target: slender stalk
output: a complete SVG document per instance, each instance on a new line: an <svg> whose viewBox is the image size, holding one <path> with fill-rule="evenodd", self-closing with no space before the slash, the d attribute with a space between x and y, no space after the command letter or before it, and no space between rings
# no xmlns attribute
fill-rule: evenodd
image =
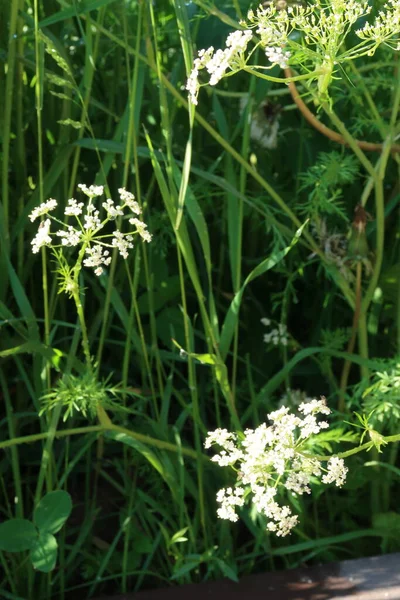
<svg viewBox="0 0 400 600"><path fill-rule="evenodd" d="M89 433L97 432L102 435L108 431L118 433L122 433L136 440L153 447L163 450L168 450L172 452L181 452L186 456L198 460L199 457L197 452L188 448L182 448L178 449L174 444L132 431L123 427L110 423L106 425L101 424L92 426L59 430L55 432L54 437L61 438L77 435L85 435ZM0 449L9 448L26 443L31 443L48 439L51 435L50 431L47 432L29 435L28 436L18 437L0 442ZM203 455L204 460L208 460L207 456Z"/></svg>
<svg viewBox="0 0 400 600"><path fill-rule="evenodd" d="M13 474L13 478L15 489L15 496L17 500L16 505L16 516L19 518L23 518L24 514L24 499L22 491L22 484L19 460L18 451L16 447L11 447L11 462ZM5 403L6 413L8 428L8 432L10 439L16 438L15 423L15 418L13 412L12 402L10 397L6 379L2 369L0 369L0 384Z"/></svg>
<svg viewBox="0 0 400 600"><path fill-rule="evenodd" d="M9 31L6 80L4 103L3 109L4 113L1 120L3 124L2 137L2 198L5 238L7 242L7 248L9 241L9 185L8 187L10 164L9 165L10 153L12 112L14 101L13 95L16 65L17 29L17 22L19 6L19 0L12 0L10 4L10 8L8 25ZM4 4L3 10L6 9Z"/></svg>
<svg viewBox="0 0 400 600"><path fill-rule="evenodd" d="M362 281L362 265L361 260L358 260L356 267L356 278L355 289L356 303L354 312L351 337L348 344L347 351L348 354L352 354L354 350L359 324L359 320L361 307ZM338 410L342 414L345 410L345 396L348 378L350 373L351 365L351 361L347 360L344 363L340 382L340 386Z"/></svg>
<svg viewBox="0 0 400 600"><path fill-rule="evenodd" d="M336 127L341 134L348 145L352 150L366 170L376 182L378 177L372 164L366 156L360 146L347 129L344 124L329 105L325 104L323 106L324 110L332 122Z"/></svg>
<svg viewBox="0 0 400 600"><path fill-rule="evenodd" d="M88 243L83 243L73 270L73 278L72 295L76 308L81 331L82 337L82 345L86 362L86 365L89 373L94 374L93 365L90 350L90 344L83 307L81 299L82 293L79 283L79 279L83 261Z"/></svg>

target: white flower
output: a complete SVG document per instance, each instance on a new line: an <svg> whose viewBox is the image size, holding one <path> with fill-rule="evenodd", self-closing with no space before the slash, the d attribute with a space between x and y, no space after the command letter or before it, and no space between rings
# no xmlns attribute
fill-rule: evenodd
<svg viewBox="0 0 400 600"><path fill-rule="evenodd" d="M329 415L331 412L330 408L326 404L326 399L322 396L320 400L313 399L309 402L300 404L298 410L304 414L304 415L321 413L322 414Z"/></svg>
<svg viewBox="0 0 400 600"><path fill-rule="evenodd" d="M243 452L237 449L235 449L229 453L224 450L219 454L215 455L211 458L211 461L215 462L221 466L227 466L231 465L232 466L239 460L243 459Z"/></svg>
<svg viewBox="0 0 400 600"><path fill-rule="evenodd" d="M84 184L78 184L78 188L91 199L95 197L103 195L104 191L104 186L94 185L89 186L89 188Z"/></svg>
<svg viewBox="0 0 400 600"><path fill-rule="evenodd" d="M85 267L94 267L96 275L101 275L104 265L109 265L112 259L108 248L116 247L124 258L128 258L128 250L133 248L133 234L138 233L145 241L150 242L152 237L147 228L147 224L135 217L128 220L137 229L124 233L117 231L106 233L100 232L111 221L124 216L124 209L126 208L136 215L141 213L140 205L134 200L134 195L123 188L118 189L122 204L117 206L110 197L101 204L108 216L101 221L96 196L102 195L104 190L102 186L79 184L79 189L89 197L89 202L78 202L73 198L68 199L64 212L65 217L76 216L76 227L66 224L54 234L60 238L61 247L74 247L82 245L86 255L82 262ZM38 233L32 241L32 248L35 253L43 246L53 244L49 233L51 220L49 219L41 224ZM46 214L57 206L56 200L50 199L33 210L30 216L32 222L38 217Z"/></svg>
<svg viewBox="0 0 400 600"><path fill-rule="evenodd" d="M135 231L147 242L151 242L152 238L152 235L148 232L147 228L147 224L136 218L129 218L129 223L136 226L137 230Z"/></svg>
<svg viewBox="0 0 400 600"><path fill-rule="evenodd" d="M268 520L267 528L280 536L288 535L298 523L298 515L293 515L289 506L282 505L278 502L279 490L286 490L293 494L311 494L310 483L313 477L320 477L322 472L321 461L315 457L304 455L302 445L309 436L317 433L328 425L325 421L318 422L316 416L320 412L327 414L328 409L323 400L313 400L309 404L303 403L300 408L304 416L297 416L291 413L286 406L270 413L268 417L272 425L262 424L255 429L246 429L244 434L238 435L221 428L209 433L205 442L206 449L216 443L224 449L210 460L222 466L232 466L237 473L238 486L234 492L229 488L218 492L217 499L221 506L218 510L218 516L234 521L238 519L235 508L244 504L244 485L253 498L253 502L258 511L264 514ZM344 481L347 470L342 460L335 457L328 461L328 469L322 479L325 484L334 481L340 486Z"/></svg>
<svg viewBox="0 0 400 600"><path fill-rule="evenodd" d="M219 490L216 497L217 501L222 505L217 511L218 516L222 519L227 519L234 522L238 520L238 516L235 511L235 507L244 505L244 488L238 487L233 490L229 488Z"/></svg>
<svg viewBox="0 0 400 600"><path fill-rule="evenodd" d="M211 47L206 50L204 49L199 51L197 57L194 61L194 66L192 71L189 76L186 86L186 88L189 92L189 99L192 104L197 105L198 103L197 98L200 87L198 80L199 70L204 68L211 59L215 48Z"/></svg>
<svg viewBox="0 0 400 600"><path fill-rule="evenodd" d="M125 190L125 188L119 188L118 191L120 195L120 198L123 203L130 208L132 212L139 215L142 211L139 205L135 200L135 196L131 193Z"/></svg>
<svg viewBox="0 0 400 600"><path fill-rule="evenodd" d="M310 494L311 490L308 485L310 481L310 474L303 472L296 472L292 471L289 474L285 482L286 489L290 490L300 495L304 493Z"/></svg>
<svg viewBox="0 0 400 600"><path fill-rule="evenodd" d="M39 228L38 232L31 242L32 246L32 252L37 253L42 246L51 244L52 240L49 234L50 230L51 220L47 219L41 222Z"/></svg>
<svg viewBox="0 0 400 600"><path fill-rule="evenodd" d="M206 449L210 448L212 444L217 444L224 448L228 450L233 450L235 447L235 443L237 439L236 434L230 432L226 429L219 428L212 432L209 432L205 440L204 445Z"/></svg>
<svg viewBox="0 0 400 600"><path fill-rule="evenodd" d="M88 267L92 267L95 268L95 273L97 276L101 275L103 271L102 264L109 265L111 261L111 257L109 251L105 249L102 245L98 244L91 247L86 248L86 254L89 254L88 258L84 259L83 264Z"/></svg>
<svg viewBox="0 0 400 600"><path fill-rule="evenodd" d="M197 97L200 86L198 79L199 71L205 68L210 75L209 85L216 85L225 74L228 69L235 70L240 69L244 61L244 54L248 44L252 37L252 32L249 30L245 31L235 31L227 36L225 50L218 49L214 54L214 48L211 47L206 50L200 50L198 56L195 60L193 69L189 76L186 87L189 92L189 99L191 103L197 105Z"/></svg>
<svg viewBox="0 0 400 600"><path fill-rule="evenodd" d="M132 235L123 235L120 231L116 230L113 235L114 235L112 241L112 245L118 249L121 255L125 259L127 259L129 255L128 250L134 247L132 243L133 239Z"/></svg>
<svg viewBox="0 0 400 600"><path fill-rule="evenodd" d="M375 42L376 46L382 43L386 43L396 49L395 45L388 44L389 40L400 33L400 5L399 0L388 0L385 5L385 10L381 10L373 23L366 23L363 28L356 31L356 33L361 39ZM392 41L394 42L398 41L398 38Z"/></svg>
<svg viewBox="0 0 400 600"><path fill-rule="evenodd" d="M298 515L292 515L289 506L280 506L277 502L272 502L268 507L268 512L267 516L274 520L270 521L267 525L267 529L275 532L277 536L285 536L292 532L291 531L298 523Z"/></svg>
<svg viewBox="0 0 400 600"><path fill-rule="evenodd" d="M284 52L282 48L278 47L268 47L265 49L265 53L269 61L274 64L277 64L283 69L287 68L289 59L292 54L288 51Z"/></svg>
<svg viewBox="0 0 400 600"><path fill-rule="evenodd" d="M189 92L189 101L194 105L198 105L198 94L200 87L198 79L199 72L197 68L193 68L188 78L185 89Z"/></svg>
<svg viewBox="0 0 400 600"><path fill-rule="evenodd" d="M101 226L101 222L99 218L99 211L97 210L93 210L93 208L90 204L87 208L87 211L93 212L93 214L90 214L84 215L84 228L88 230L95 230L100 228Z"/></svg>
<svg viewBox="0 0 400 600"><path fill-rule="evenodd" d="M336 486L341 487L345 482L348 469L344 464L344 460L337 457L333 457L328 460L327 467L328 470L327 474L322 477L322 481L327 484L335 482Z"/></svg>
<svg viewBox="0 0 400 600"><path fill-rule="evenodd" d="M279 324L276 328L271 329L268 333L264 334L263 339L266 344L270 344L272 342L273 345L280 345L287 346L288 342L288 335L287 328L285 324ZM262 324L269 326L271 323L270 319L265 319L261 319Z"/></svg>
<svg viewBox="0 0 400 600"><path fill-rule="evenodd" d="M67 246L77 246L81 242L82 232L77 230L71 226L69 226L67 231L63 230L59 230L55 234L62 238L61 241L62 245Z"/></svg>
<svg viewBox="0 0 400 600"><path fill-rule="evenodd" d="M111 199L107 199L107 201L103 203L102 204L103 207L107 212L109 219L113 220L119 216L123 216L124 213L121 206L115 206L113 200Z"/></svg>
<svg viewBox="0 0 400 600"><path fill-rule="evenodd" d="M325 421L317 422L315 416L309 413L302 421L300 425L300 437L306 439L312 435L315 435L319 433L321 429L329 428L329 424Z"/></svg>
<svg viewBox="0 0 400 600"><path fill-rule="evenodd" d="M84 205L83 201L79 203L74 199L72 198L68 200L64 213L67 216L79 216L82 212L82 208Z"/></svg>
<svg viewBox="0 0 400 600"><path fill-rule="evenodd" d="M57 207L57 201L54 199L49 199L38 207L37 207L33 210L29 216L29 217L32 223L35 220L40 216L44 215L53 210Z"/></svg>

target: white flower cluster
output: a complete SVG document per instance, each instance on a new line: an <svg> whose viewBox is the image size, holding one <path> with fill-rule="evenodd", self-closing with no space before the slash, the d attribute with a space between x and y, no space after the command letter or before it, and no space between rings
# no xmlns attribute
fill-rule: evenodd
<svg viewBox="0 0 400 600"><path fill-rule="evenodd" d="M131 218L130 214L140 215L142 211L132 194L123 188L119 189L120 204L116 205L112 199L108 198L101 206L105 216L101 218L100 210L95 207L94 199L103 195L104 191L103 186L78 184L78 188L89 198L88 203L80 202L73 198L69 199L64 210L64 217L74 217L76 222L74 226L67 224L50 214L57 206L57 200L50 199L33 210L29 217L32 222L39 217L46 215L50 217L41 222L37 233L31 243L33 252L37 253L42 246L63 247L75 247L79 245L85 245L85 257L83 261L84 266L94 268L95 275L102 275L103 267L109 265L111 261L110 249L116 248L124 259L128 258L128 250L133 248L133 236L138 233L145 241L150 242L152 237L147 229L147 225L136 216ZM124 233L116 229L111 233L107 234L102 231L106 225L119 217L124 217L126 208L129 223L134 226L134 230ZM53 233L60 239L61 244L54 243L50 233L51 220L63 227Z"/></svg>
<svg viewBox="0 0 400 600"><path fill-rule="evenodd" d="M199 52L186 85L191 103L196 104L200 86L198 78L200 69L206 69L210 75L210 85L216 85L226 74L228 69L235 73L245 67L251 55L258 46L264 49L267 58L273 65L253 67L256 70L270 69L274 64L286 69L290 58L293 65L304 67L312 79L312 70L318 70L318 88L321 94L326 92L337 64L374 51L379 44L393 40L392 48L400 47L400 0L387 0L384 10L380 11L374 23L366 25L355 33L365 42L347 50L344 46L345 39L358 19L369 14L373 8L368 0L315 0L311 3L278 3L272 2L262 4L255 10L250 10L247 15L247 20L239 24L245 29L231 33L226 42L226 49L215 52L213 47ZM252 30L255 30L253 50L246 56L247 45L253 37ZM301 32L305 43L299 43L298 38L292 34L297 31Z"/></svg>
<svg viewBox="0 0 400 600"><path fill-rule="evenodd" d="M322 483L335 483L338 487L344 484L348 469L344 466L344 461L336 456L329 459L325 469L316 457L305 455L303 451L304 444L309 437L328 427L327 421L317 421L317 414L327 415L331 412L324 398L305 403L297 407L301 416L293 415L286 406L267 415L271 425L262 424L254 430L248 429L242 434L231 433L224 429L218 429L208 434L204 444L206 449L217 443L223 450L210 459L222 466L231 466L239 473L236 488L222 488L217 495L217 500L220 505L217 512L219 517L233 521L239 520L235 509L244 505L245 497L250 494L258 511L268 518L267 529L274 532L279 536L288 535L298 522L298 515L293 515L290 506L278 504L279 490L284 488L291 493L298 494L311 493L310 483L313 477L322 477Z"/></svg>
<svg viewBox="0 0 400 600"><path fill-rule="evenodd" d="M45 219L47 220L42 221L39 227L38 232L32 241L32 249L33 253L37 253L42 246L45 245L51 244L50 229L51 222L50 219ZM39 208L43 208L44 202Z"/></svg>
<svg viewBox="0 0 400 600"><path fill-rule="evenodd" d="M262 47L277 46L282 48L291 41L290 36L291 32L295 30L302 31L305 35L305 41L307 45L314 44L319 48L319 53L333 60L340 46L340 41L348 33L351 27L360 17L369 13L371 9L367 0L315 0L313 4L304 5L300 4L290 5L285 9L280 10L272 3L266 7L261 5L255 12L251 10L248 14L249 27L257 27L256 33L260 36ZM306 52L308 48L303 48Z"/></svg>
<svg viewBox="0 0 400 600"><path fill-rule="evenodd" d="M267 344L271 343L276 346L278 345L287 346L288 342L288 334L286 325L279 323L276 328L271 329L268 333L264 334L263 340ZM262 318L261 323L267 327L271 325L271 320L267 318Z"/></svg>
<svg viewBox="0 0 400 600"><path fill-rule="evenodd" d="M287 68L289 59L291 55L291 53L287 51L285 52L282 48L278 47L268 47L265 49L265 53L269 61L273 64L277 64L283 69Z"/></svg>
<svg viewBox="0 0 400 600"><path fill-rule="evenodd" d="M356 31L356 33L361 39L370 41L374 44L370 52L371 55L379 44L386 43L398 51L400 46L399 42L400 26L400 0L388 0L385 5L385 10L381 10L373 23L366 23L363 28ZM388 44L389 40L392 40L392 44Z"/></svg>
<svg viewBox="0 0 400 600"><path fill-rule="evenodd" d="M291 28L290 23L289 16L293 9L291 6L288 10L279 10L272 2L269 6L264 6L260 5L255 14L253 10L248 11L247 18L250 24L249 27L257 27L256 32L261 41L261 45L265 48L272 46L283 47L286 45Z"/></svg>
<svg viewBox="0 0 400 600"><path fill-rule="evenodd" d="M215 52L213 47L198 52L198 56L194 61L194 65L187 82L186 88L189 92L189 98L192 103L197 105L197 98L200 87L199 78L199 71L205 68L210 76L209 85L216 85L225 74L228 69L232 71L240 70L244 65L244 54L252 37L252 31L236 31L228 35L226 42L226 48L223 50L220 49Z"/></svg>
<svg viewBox="0 0 400 600"><path fill-rule="evenodd" d="M32 223L35 220L39 217L44 215L53 210L57 207L57 201L54 199L49 199L38 207L35 208L29 216L29 217Z"/></svg>

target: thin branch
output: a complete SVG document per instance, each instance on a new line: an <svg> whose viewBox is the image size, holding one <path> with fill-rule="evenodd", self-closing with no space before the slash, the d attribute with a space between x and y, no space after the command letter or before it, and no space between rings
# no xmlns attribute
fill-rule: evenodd
<svg viewBox="0 0 400 600"><path fill-rule="evenodd" d="M343 136L325 125L312 113L301 97L293 80L293 75L290 68L286 68L284 72L286 77L291 79L287 83L293 99L300 111L308 122L317 130L325 136L334 141L343 145L348 145ZM359 140L354 140L359 148L368 151L376 151L381 152L384 145L383 143L375 143ZM400 144L391 144L391 152L400 152Z"/></svg>

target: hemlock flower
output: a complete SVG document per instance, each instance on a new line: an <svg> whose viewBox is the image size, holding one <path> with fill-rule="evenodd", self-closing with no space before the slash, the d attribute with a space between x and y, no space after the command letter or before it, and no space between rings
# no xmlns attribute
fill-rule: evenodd
<svg viewBox="0 0 400 600"><path fill-rule="evenodd" d="M244 506L244 497L243 499L244 490L241 488L228 488L222 489L217 493L217 501L222 505L218 508L217 513L220 518L230 520L234 522L238 520L238 516L235 512L234 506Z"/></svg>
<svg viewBox="0 0 400 600"><path fill-rule="evenodd" d="M136 226L136 233L140 233L139 234L146 242L150 242L152 238L151 234L148 232L147 228L147 224L146 224L142 221L136 218L129 218L129 223Z"/></svg>
<svg viewBox="0 0 400 600"><path fill-rule="evenodd" d="M204 446L208 448L215 444L223 449L211 459L221 466L230 466L238 473L235 487L223 488L217 492L217 501L220 505L217 511L218 517L234 521L238 520L237 508L243 506L245 497L251 494L253 504L267 519L267 529L282 537L289 534L298 522L298 516L293 514L291 508L278 502L281 490L300 495L312 493L310 485L312 478L320 478L323 471L322 482L343 485L348 470L345 466L343 460L336 456L329 458L326 470L317 457L305 455L303 448L307 439L328 426L327 422L316 420L319 414L327 415L331 412L322 396L320 400L314 399L307 403L303 403L298 407L299 416L291 413L287 407L282 407L268 415L270 425L263 423L254 430L248 429L242 434L231 433L226 429L219 429L208 433Z"/></svg>
<svg viewBox="0 0 400 600"><path fill-rule="evenodd" d="M110 264L111 260L110 252L101 245L97 243L97 245L90 247L86 248L86 254L89 256L83 260L83 264L86 266L95 268L95 274L99 276L103 273L103 269L101 265L103 264L107 266Z"/></svg>
<svg viewBox="0 0 400 600"><path fill-rule="evenodd" d="M51 244L52 240L49 234L50 230L51 220L47 219L41 222L38 232L31 242L32 246L32 252L37 253L42 246Z"/></svg>
<svg viewBox="0 0 400 600"><path fill-rule="evenodd" d="M356 30L357 36L363 40L365 40L375 43L370 51L371 55L379 44L385 43L394 49L399 49L395 42L399 42L398 36L400 33L400 4L399 0L388 0L384 6L384 10L380 10L377 17L373 23L366 23L363 28ZM394 38L391 44L388 43L391 38Z"/></svg>
<svg viewBox="0 0 400 600"><path fill-rule="evenodd" d="M345 482L346 477L348 470L347 466L345 467L343 459L337 457L333 457L329 459L327 467L328 467L328 473L322 477L323 483L335 483L337 487L341 487Z"/></svg>
<svg viewBox="0 0 400 600"><path fill-rule="evenodd" d="M57 201L53 199L49 199L38 207L33 210L29 216L31 222L35 221L39 216L42 216L53 210L57 207Z"/></svg>
<svg viewBox="0 0 400 600"><path fill-rule="evenodd" d="M138 214L138 215L142 213L142 211L139 205L135 200L135 198L133 194L125 190L125 188L119 188L118 191L120 195L120 198L123 203L130 208L133 213Z"/></svg>
<svg viewBox="0 0 400 600"><path fill-rule="evenodd" d="M106 210L110 219L115 219L119 216L123 216L123 211L121 206L115 206L113 200L111 199L107 199L107 201L102 203L102 207Z"/></svg>
<svg viewBox="0 0 400 600"><path fill-rule="evenodd" d="M78 188L90 198L90 199L103 195L104 191L104 186L94 185L89 186L89 188L84 184L78 184Z"/></svg>
<svg viewBox="0 0 400 600"><path fill-rule="evenodd" d="M82 232L69 225L67 230L60 230L55 233L61 238L61 244L64 246L77 246L81 242L82 236Z"/></svg>
<svg viewBox="0 0 400 600"><path fill-rule="evenodd" d="M197 105L197 98L200 85L198 78L200 70L205 69L210 74L209 85L216 85L226 73L229 68L232 72L238 70L244 66L244 54L253 35L250 30L243 31L239 30L229 34L226 40L224 50L219 49L214 53L214 47L206 49L200 50L197 57L194 61L194 65L187 82L186 87L189 93L189 99L191 103Z"/></svg>
<svg viewBox="0 0 400 600"><path fill-rule="evenodd" d="M65 223L49 214L57 206L57 201L51 198L33 210L29 217L32 222L38 217L48 214L49 218L41 222L38 232L32 241L32 249L35 254L44 245L51 246L60 262L62 255L58 248L74 247L81 246L83 250L78 261L73 268L80 270L81 265L92 268L97 276L102 274L105 266L110 265L112 258L111 251L116 247L125 260L129 255L129 250L133 248L134 235L139 234L145 241L150 242L153 236L148 232L146 223L136 218L128 217L133 213L138 216L142 211L133 194L122 188L118 190L121 202L117 206L110 197L101 203L101 207L97 207L95 199L104 193L104 186L78 184L78 188L90 199L86 202L79 202L73 198L68 199L63 216L75 218L75 224ZM117 229L107 233L105 229L109 223L123 218L136 228L132 231L123 232ZM56 245L50 235L51 219L61 226L55 233L61 242Z"/></svg>
<svg viewBox="0 0 400 600"><path fill-rule="evenodd" d="M287 328L285 324L278 324L276 328L271 329L268 333L264 334L263 339L266 344L270 344L271 343L276 346L279 345L288 346L288 335ZM262 318L261 323L266 326L271 326L271 320L266 318Z"/></svg>
<svg viewBox="0 0 400 600"><path fill-rule="evenodd" d="M283 69L287 68L289 59L292 54L288 51L283 51L283 49L279 47L269 47L265 49L265 53L269 61L274 64L277 64Z"/></svg>
<svg viewBox="0 0 400 600"><path fill-rule="evenodd" d="M337 67L349 60L373 53L380 44L385 44L394 50L400 48L400 0L387 0L374 21L356 30L356 34L361 40L360 44L346 46L346 38L357 21L371 12L372 6L370 0L315 0L309 3L272 2L261 4L257 9L248 11L246 20L240 22L242 29L231 33L226 40L225 47L214 52L214 47L200 50L186 84L190 103L197 105L200 86L199 72L204 69L210 74L209 85L215 85L225 76L249 66L255 72L270 70L274 64L286 69L289 59L293 67L308 74L310 80L317 80L314 92L317 97L327 98L327 93ZM257 46L263 50L271 65L249 65L249 59ZM247 53L248 42L253 39L254 30L254 48ZM297 32L302 36L301 44Z"/></svg>
<svg viewBox="0 0 400 600"><path fill-rule="evenodd" d="M116 230L112 239L112 245L118 249L122 257L125 259L129 256L128 250L133 248L132 240L133 242L133 235L123 235L120 231Z"/></svg>
<svg viewBox="0 0 400 600"><path fill-rule="evenodd" d="M82 213L82 209L84 205L83 201L79 203L74 199L72 198L68 200L64 213L67 216L78 216Z"/></svg>

